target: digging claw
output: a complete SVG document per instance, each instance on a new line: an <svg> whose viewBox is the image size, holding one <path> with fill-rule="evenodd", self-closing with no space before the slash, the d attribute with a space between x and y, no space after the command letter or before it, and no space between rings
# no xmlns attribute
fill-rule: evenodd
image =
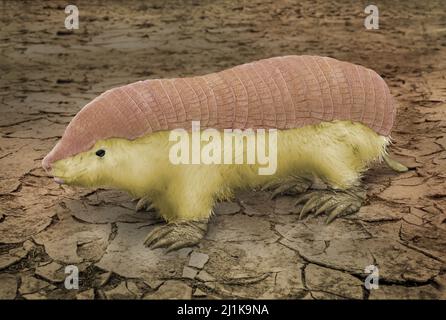
<svg viewBox="0 0 446 320"><path fill-rule="evenodd" d="M334 200L330 197L328 201L323 204L315 211L314 216L316 217L325 212L329 212L334 209L337 205L336 201Z"/></svg>
<svg viewBox="0 0 446 320"><path fill-rule="evenodd" d="M331 223L331 222L343 213L347 212L347 209L352 205L349 203L342 203L333 209L329 215L326 221L327 224Z"/></svg>
<svg viewBox="0 0 446 320"><path fill-rule="evenodd" d="M299 219L303 219L309 213L317 206L319 198L317 196L313 196L306 202L301 211L299 217Z"/></svg>
<svg viewBox="0 0 446 320"><path fill-rule="evenodd" d="M299 215L300 220L313 213L315 217L325 212L328 216L326 223L329 224L338 217L349 215L358 211L365 199L365 191L357 189L352 190L338 191L322 190L314 191L308 194L304 194L296 201L296 205L304 203Z"/></svg>
<svg viewBox="0 0 446 320"><path fill-rule="evenodd" d="M161 248L167 248L167 252L177 250L185 247L189 247L198 244L205 234L207 230L207 220L203 220L199 221L184 221L169 223L154 229L149 233L144 242L146 246L152 249Z"/></svg>
<svg viewBox="0 0 446 320"><path fill-rule="evenodd" d="M329 207L332 205L331 201L333 196L329 195L325 195L319 196L316 194L308 201L302 209L299 218L302 219L309 214L313 213L315 217L316 216L323 212Z"/></svg>
<svg viewBox="0 0 446 320"><path fill-rule="evenodd" d="M291 195L295 195L306 191L311 185L311 181L301 178L295 178L290 180L284 181L275 181L265 185L261 190L264 191L272 191L271 199L274 199L279 196L288 194Z"/></svg>
<svg viewBox="0 0 446 320"><path fill-rule="evenodd" d="M150 200L148 197L142 197L137 203L135 209L136 212L145 210L146 211L150 211L153 209L154 209Z"/></svg>
<svg viewBox="0 0 446 320"><path fill-rule="evenodd" d="M279 196L286 193L289 190L293 187L293 184L289 183L284 183L276 188L273 192L271 196L271 199L274 199Z"/></svg>
<svg viewBox="0 0 446 320"><path fill-rule="evenodd" d="M296 202L295 200L295 205L297 205L309 199L313 196L313 193L307 193L309 194L304 194L297 198Z"/></svg>

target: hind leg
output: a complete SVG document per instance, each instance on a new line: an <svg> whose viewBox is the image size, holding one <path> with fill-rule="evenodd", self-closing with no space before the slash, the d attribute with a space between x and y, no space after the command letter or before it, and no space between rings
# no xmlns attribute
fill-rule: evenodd
<svg viewBox="0 0 446 320"><path fill-rule="evenodd" d="M355 213L360 209L366 198L366 191L358 187L345 190L337 190L333 189L323 190L314 190L307 193L298 198L295 205L304 204L299 214L299 218L302 219L309 215L313 215L315 217L325 213L328 216L326 222L329 223L338 217L344 216Z"/></svg>
<svg viewBox="0 0 446 320"><path fill-rule="evenodd" d="M338 217L345 216L357 212L363 204L366 198L366 193L364 189L359 186L359 178L361 170L348 164L348 161L339 161L335 162L331 161L329 165L319 167L317 171L321 179L325 182L328 187L324 189L320 190L311 189L296 200L296 205L303 205L298 218L302 219L309 215L318 216L325 213L328 216L326 222L329 223Z"/></svg>
<svg viewBox="0 0 446 320"><path fill-rule="evenodd" d="M271 182L263 187L262 190L272 191L271 199L281 195L301 195L297 198L296 205L303 205L298 218L302 219L309 215L319 216L324 213L328 215L327 222L328 224L336 218L357 212L365 201L366 193L361 187L356 186L346 187L351 185L351 181L356 179L355 173L350 173L345 175L349 180L340 182L338 177L336 184L328 183L328 187L324 189L318 189L313 185L313 181L307 178L293 177L283 180L278 180ZM339 185L343 185L340 189Z"/></svg>
<svg viewBox="0 0 446 320"><path fill-rule="evenodd" d="M367 127L357 122L339 122L335 121L320 124L309 129L307 138L301 143L286 150L299 150L295 157L300 156L300 169L304 169L313 176L318 178L328 185L328 190L310 190L299 198L297 204L304 203L299 216L303 218L311 213L318 215L324 213L328 215L327 222L331 222L337 217L353 213L359 210L365 200L366 194L364 190L359 187L360 174L368 169L371 163L380 159L385 155L385 149L390 140L386 137L381 136ZM393 168L404 171L405 168L385 159Z"/></svg>
<svg viewBox="0 0 446 320"><path fill-rule="evenodd" d="M325 182L328 187L323 190L312 190L303 195L296 201L296 205L303 204L298 218L302 219L311 214L315 216L323 214L328 215L327 220L328 224L338 217L345 216L357 212L363 204L366 198L366 193L364 189L359 186L359 181L360 173L364 170L364 166L354 164L359 160L354 153L345 152L339 153L337 158L321 163L317 166L317 172L321 180Z"/></svg>
<svg viewBox="0 0 446 320"><path fill-rule="evenodd" d="M326 166L319 166L314 175L319 177L320 182L316 184L315 179L310 179L307 177L293 176L283 179L274 180L262 187L262 190L272 191L271 199L281 195L300 195L296 201L296 205L303 205L298 218L302 219L311 214L317 216L324 213L328 215L327 222L328 224L337 217L343 216L357 212L364 202L366 193L362 188L358 187L359 173L344 163L340 162L333 166L333 161L330 167ZM321 190L318 186L321 181L325 184L325 188Z"/></svg>

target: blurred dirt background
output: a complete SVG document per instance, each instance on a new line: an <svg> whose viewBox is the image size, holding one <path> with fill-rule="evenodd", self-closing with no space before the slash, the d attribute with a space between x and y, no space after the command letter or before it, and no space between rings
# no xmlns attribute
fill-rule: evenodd
<svg viewBox="0 0 446 320"><path fill-rule="evenodd" d="M446 17L444 1L374 1L380 11L380 30L365 30L364 24L366 1L132 1L118 2L91 0L71 2L79 7L80 28L72 32L64 28L66 2L0 1L0 298L25 299L65 298L91 299L136 298L238 298L361 299L406 298L445 299L446 268ZM322 219L297 220L292 197L281 197L271 202L266 192L244 192L233 202L218 204L208 235L199 246L165 255L163 249L149 250L143 246L143 239L158 221L148 212L134 213L135 203L124 193L107 190L88 190L57 186L40 168L41 159L53 146L70 120L83 105L106 89L143 79L204 74L257 59L288 54L306 54L325 55L363 65L375 70L385 78L400 104L391 154L412 169L399 176L380 164L363 178L369 194L368 202L357 215L338 220L327 226ZM80 270L80 290L67 290L64 286L64 267L75 264ZM379 290L364 289L365 267L372 264L379 268Z"/></svg>

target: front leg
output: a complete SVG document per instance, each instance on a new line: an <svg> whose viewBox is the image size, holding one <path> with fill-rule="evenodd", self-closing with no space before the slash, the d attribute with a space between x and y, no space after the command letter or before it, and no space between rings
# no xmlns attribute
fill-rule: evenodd
<svg viewBox="0 0 446 320"><path fill-rule="evenodd" d="M191 246L198 244L205 235L208 228L208 219L202 219L204 220L182 221L170 222L162 226L156 228L149 233L144 242L146 246L152 249L166 247L168 252Z"/></svg>
<svg viewBox="0 0 446 320"><path fill-rule="evenodd" d="M151 231L144 241L145 245L153 249L164 247L169 251L177 250L181 248L193 246L199 243L206 233L208 228L208 222L211 216L215 201L218 197L218 192L225 189L223 182L223 176L218 170L220 167L202 165L198 166L178 166L171 170L177 170L175 173L175 180L168 184L166 188L157 193L153 193L153 201L160 214L168 223L158 227Z"/></svg>

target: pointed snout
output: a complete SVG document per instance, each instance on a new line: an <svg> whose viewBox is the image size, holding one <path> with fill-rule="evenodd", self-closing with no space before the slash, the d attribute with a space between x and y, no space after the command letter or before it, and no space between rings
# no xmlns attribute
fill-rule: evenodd
<svg viewBox="0 0 446 320"><path fill-rule="evenodd" d="M49 174L50 174L51 168L51 163L50 163L48 155L42 160L42 166L45 171Z"/></svg>
<svg viewBox="0 0 446 320"><path fill-rule="evenodd" d="M63 179L56 177L53 178L56 183L59 184L64 184L65 183Z"/></svg>
<svg viewBox="0 0 446 320"><path fill-rule="evenodd" d="M52 169L51 162L48 154L42 161L42 165L43 169L47 172L48 175L53 176L53 178L56 183L59 184L63 184L65 183L64 180L58 177L56 177L51 174Z"/></svg>

